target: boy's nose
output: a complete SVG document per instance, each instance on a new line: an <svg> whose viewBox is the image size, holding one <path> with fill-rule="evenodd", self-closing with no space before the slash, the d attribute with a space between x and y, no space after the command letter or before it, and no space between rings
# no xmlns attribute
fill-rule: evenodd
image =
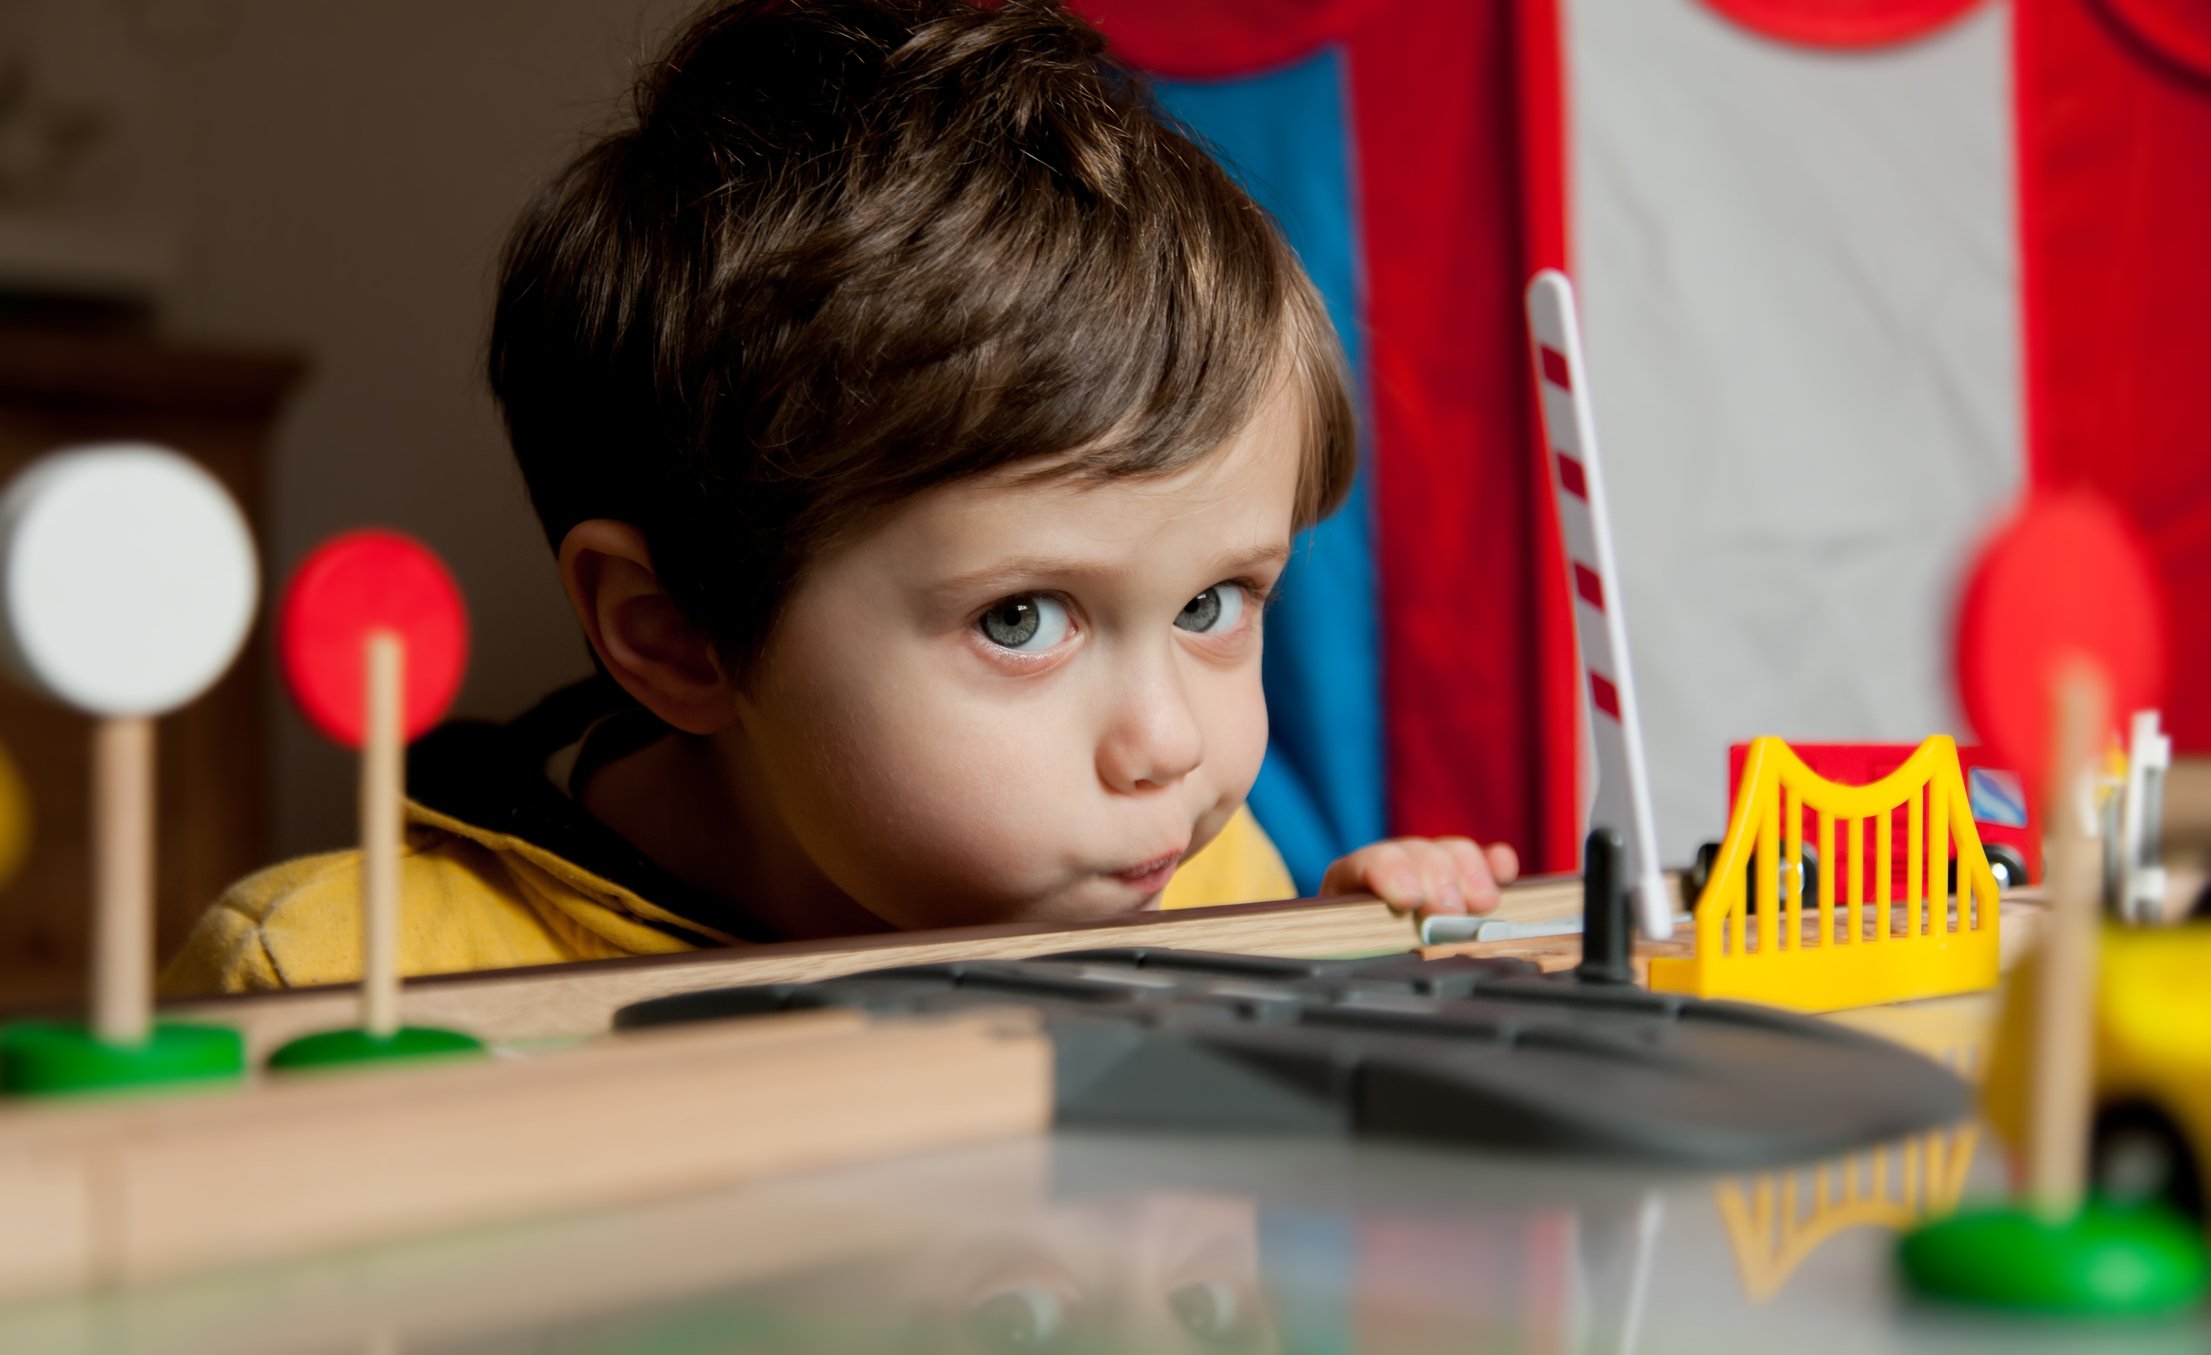
<svg viewBox="0 0 2211 1355"><path fill-rule="evenodd" d="M1177 676L1170 670L1132 684L1121 693L1114 716L1101 739L1097 754L1098 776L1111 789L1125 794L1172 785L1200 765L1204 754L1202 733Z"/></svg>

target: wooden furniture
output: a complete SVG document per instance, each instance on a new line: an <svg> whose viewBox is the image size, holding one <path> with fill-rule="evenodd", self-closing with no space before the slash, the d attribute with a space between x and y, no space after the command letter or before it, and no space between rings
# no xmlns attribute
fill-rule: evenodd
<svg viewBox="0 0 2211 1355"><path fill-rule="evenodd" d="M1316 957L1413 949L1418 940L1410 919L1369 896L1141 913L1084 923L1004 924L767 945L516 969L412 978L404 983L400 1017L407 1024L443 1026L497 1042L596 1035L607 1030L616 1008L656 997L723 987L823 979L872 969L964 959L1022 958L1083 949L1147 946L1285 956ZM357 986L346 984L174 1002L161 1007L163 1018L234 1026L245 1035L249 1062L258 1062L279 1044L303 1034L350 1025L358 1012ZM1495 917L1519 922L1577 916L1582 906L1579 877L1551 876L1509 886Z"/></svg>
<svg viewBox="0 0 2211 1355"><path fill-rule="evenodd" d="M1371 897L1355 896L1137 914L1085 923L1001 924L412 978L403 984L401 1019L412 1024L442 1025L499 1043L603 1034L618 1007L658 997L723 987L818 980L874 969L966 959L1013 959L1086 949L1150 946L1280 956L1318 957L1416 949L1419 942L1410 920ZM246 1037L249 1062L257 1063L289 1038L350 1024L359 1012L356 985L345 984L164 1003L162 1017L232 1026ZM1583 906L1579 876L1545 876L1507 886L1496 919L1537 923L1578 916ZM1549 972L1579 962L1579 935L1432 946L1420 950L1425 958L1462 955L1525 958ZM2032 946L2045 906L2040 889L2019 889L2004 898L2002 966L2008 971ZM1686 937L1672 943L1636 943L1638 970L1655 954L1680 953L1690 943Z"/></svg>
<svg viewBox="0 0 2211 1355"><path fill-rule="evenodd" d="M1045 1130L1051 1121L1051 1045L1018 1011L946 1019L872 1022L855 1012L823 1011L620 1036L527 1059L431 1062L344 1073L296 1074L241 1091L0 1106L0 1296L135 1281L477 1224L669 1197L757 1177Z"/></svg>
<svg viewBox="0 0 2211 1355"><path fill-rule="evenodd" d="M514 1045L493 1059L324 1075L255 1076L250 1087L164 1097L0 1104L0 1298L137 1281L244 1263L301 1260L329 1249L510 1219L537 1228L564 1210L635 1207L773 1174L1040 1131L1050 1122L1050 1050L1018 1011L923 1020L873 1019L838 1009L605 1035L616 1007L651 997L734 985L817 979L896 965L1143 946L1309 957L1413 948L1412 924L1372 898L1352 897L1145 914L1081 924L1012 924L411 979L401 997L405 1020L445 1022ZM352 1021L356 1001L350 985L172 1003L163 1015L229 1023L243 1029L257 1057L291 1036ZM1843 1014L1845 1019L1970 1069L1980 1060L1955 1048L1984 1029L1993 1004L1980 994L1936 1013L1934 1041L1927 1040L1928 1003ZM1578 878L1548 877L1508 887L1497 916L1527 923L1573 915L1582 906ZM1433 946L1423 954L1518 954L1552 970L1570 962L1578 937Z"/></svg>
<svg viewBox="0 0 2211 1355"><path fill-rule="evenodd" d="M0 327L0 482L46 451L73 444L121 440L153 441L190 456L222 481L260 533L263 525L263 466L278 409L306 368L294 354L181 342L134 329ZM266 861L263 657L255 642L227 677L198 702L159 722L159 826L156 955L172 953L195 917L227 884ZM86 982L90 720L0 683L0 735L29 785L34 823L31 853L21 874L0 891L0 1006L14 1008L79 1000Z"/></svg>
<svg viewBox="0 0 2211 1355"><path fill-rule="evenodd" d="M1051 1049L1030 1018L1017 1012L927 1020L871 1020L849 1010L796 1013L743 1022L606 1035L615 1008L651 997L741 984L808 980L896 965L1145 945L1308 957L1413 948L1412 922L1369 896L1130 915L1087 923L1008 924L411 979L404 986L400 1015L411 1024L440 1023L511 1045L592 1036L583 1046L336 1074L260 1074L259 1063L286 1039L355 1021L354 984L167 1004L163 1017L229 1024L245 1032L254 1072L244 1089L211 1087L192 1095L0 1102L0 1297L135 1281L567 1209L628 1204L768 1174L1044 1130L1051 1119ZM1522 921L1561 916L1580 908L1579 880L1560 876L1510 887L1499 915ZM651 1152L638 1152L638 1126L649 1126Z"/></svg>

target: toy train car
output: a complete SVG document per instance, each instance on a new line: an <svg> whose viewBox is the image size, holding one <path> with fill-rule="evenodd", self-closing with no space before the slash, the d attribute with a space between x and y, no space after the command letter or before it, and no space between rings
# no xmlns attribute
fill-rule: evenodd
<svg viewBox="0 0 2211 1355"><path fill-rule="evenodd" d="M1960 745L1958 752L1975 827L1998 885L2006 888L2038 881L2041 876L2040 824L2018 774L1995 763L1989 749ZM1917 750L1917 744L1791 743L1790 747L1817 775L1843 784L1872 785L1900 767ZM1893 831L1890 863L1891 899L1902 900L1911 896L1907 886L1909 838L1901 809ZM1704 843L1682 882L1685 904L1692 909L1708 881L1720 844ZM1819 863L1813 812L1805 809L1804 897L1817 894ZM1736 743L1729 750L1729 818L1740 787L1749 744ZM1950 843L1949 891L1956 892L1956 843ZM1868 875L1879 868L1868 859ZM1869 859L1875 849L1870 840L1866 848Z"/></svg>

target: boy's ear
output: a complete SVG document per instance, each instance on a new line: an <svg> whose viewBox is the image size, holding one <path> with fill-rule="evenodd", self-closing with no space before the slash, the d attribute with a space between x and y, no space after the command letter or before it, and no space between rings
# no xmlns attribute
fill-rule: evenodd
<svg viewBox="0 0 2211 1355"><path fill-rule="evenodd" d="M629 523L595 518L575 525L563 540L558 559L564 587L591 644L610 675L641 704L675 728L699 735L715 733L736 718L735 694L705 632L680 611L654 572L644 534Z"/></svg>

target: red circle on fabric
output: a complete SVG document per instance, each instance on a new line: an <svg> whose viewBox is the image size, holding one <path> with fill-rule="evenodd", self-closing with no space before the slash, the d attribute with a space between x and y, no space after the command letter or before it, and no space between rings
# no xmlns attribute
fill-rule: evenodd
<svg viewBox="0 0 2211 1355"><path fill-rule="evenodd" d="M2201 0L2103 0L2106 7L2134 36L2195 75L2211 78L2211 5Z"/></svg>
<svg viewBox="0 0 2211 1355"><path fill-rule="evenodd" d="M1249 75L1303 58L1327 42L1343 40L1382 4L1384 0L1072 0L1071 6L1107 34L1120 56L1151 75L1200 79Z"/></svg>
<svg viewBox="0 0 2211 1355"><path fill-rule="evenodd" d="M2168 650L2162 594L2147 549L2117 509L2097 495L2077 491L2037 496L1987 540L1968 576L1957 623L1956 672L1962 706L1978 737L2018 768L2039 797L2052 734L2051 683L2067 658L2086 657L2100 666L2108 682L2114 731L2135 711L2158 706L2164 693Z"/></svg>
<svg viewBox="0 0 2211 1355"><path fill-rule="evenodd" d="M1767 37L1803 45L1846 49L1885 46L1926 36L1981 4L1984 0L1705 0L1707 6L1737 23Z"/></svg>
<svg viewBox="0 0 2211 1355"><path fill-rule="evenodd" d="M411 536L385 529L362 529L337 536L313 551L294 573L278 610L276 640L280 665L296 704L317 729L339 743L359 748L365 735L365 643L379 629L398 634L405 646L403 735L411 741L440 720L458 691L467 664L468 624L462 593L439 557Z"/></svg>

